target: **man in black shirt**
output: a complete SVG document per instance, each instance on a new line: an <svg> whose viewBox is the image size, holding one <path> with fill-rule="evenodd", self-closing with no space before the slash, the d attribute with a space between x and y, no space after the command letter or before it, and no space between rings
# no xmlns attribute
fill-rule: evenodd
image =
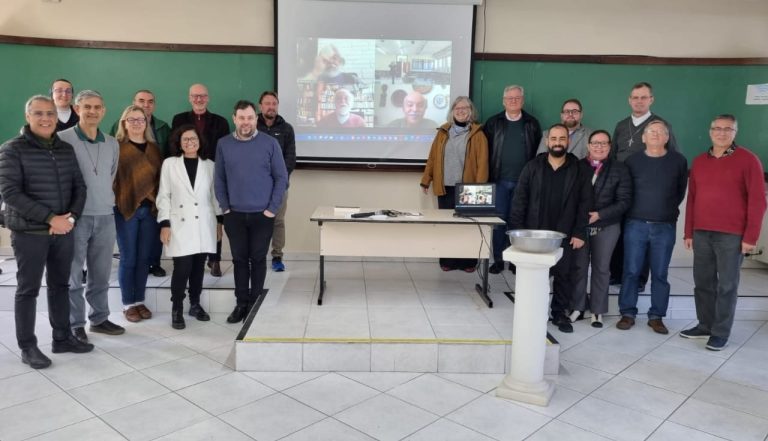
<svg viewBox="0 0 768 441"><path fill-rule="evenodd" d="M570 305L572 286L570 279L573 251L582 247L585 243L588 220L588 210L591 205L592 191L591 182L592 170L588 165L567 151L569 136L567 127L561 124L555 124L549 129L547 141L548 153L539 155L524 166L517 184L509 216L510 229L541 229L561 232L567 235L563 242L563 256L552 269L554 280L551 306L552 322L562 332L573 332L573 328L565 310Z"/></svg>

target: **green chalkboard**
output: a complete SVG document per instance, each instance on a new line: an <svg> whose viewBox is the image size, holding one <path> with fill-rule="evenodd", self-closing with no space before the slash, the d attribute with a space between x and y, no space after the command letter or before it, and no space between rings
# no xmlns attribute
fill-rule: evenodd
<svg viewBox="0 0 768 441"><path fill-rule="evenodd" d="M473 98L484 119L502 110L502 92L505 85L516 84L524 86L526 99L525 108L538 118L544 128L559 121L559 114L563 100L574 97L583 103L585 125L605 129L612 133L617 121L629 116L630 111L627 98L633 84L643 81L653 84L655 100L652 110L670 123L683 153L690 160L710 145L708 130L712 116L723 113L732 113L739 119L739 131L736 140L759 155L765 168L768 163L768 106L746 105L746 85L768 83L768 66L617 65L574 63L506 61L476 61L474 67Z"/></svg>
<svg viewBox="0 0 768 441"><path fill-rule="evenodd" d="M106 131L130 103L136 90L148 88L155 93L157 102L156 116L170 123L173 115L191 108L187 98L189 85L199 82L207 85L210 96L210 110L230 120L234 103L240 99L257 100L261 92L274 87L273 55L254 54L148 51L50 47L26 45L0 44L0 59L4 60L0 75L0 82L3 86L3 99L0 105L0 143L14 136L24 123L23 104L33 94L47 94L52 80L62 77L72 81L77 91L87 88L97 90L104 96L107 112L101 128Z"/></svg>

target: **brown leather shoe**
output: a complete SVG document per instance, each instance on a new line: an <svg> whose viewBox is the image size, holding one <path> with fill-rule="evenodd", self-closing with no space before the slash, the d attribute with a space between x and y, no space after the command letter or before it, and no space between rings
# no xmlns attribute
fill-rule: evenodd
<svg viewBox="0 0 768 441"><path fill-rule="evenodd" d="M141 321L141 317L139 313L139 312L135 306L133 306L124 311L124 315L126 319L130 322L137 322Z"/></svg>
<svg viewBox="0 0 768 441"><path fill-rule="evenodd" d="M616 327L621 330L628 330L633 327L635 323L635 319L632 317L626 316L622 316L620 320L617 322Z"/></svg>
<svg viewBox="0 0 768 441"><path fill-rule="evenodd" d="M218 262L209 262L208 265L210 269L210 272L211 276L216 277L222 277L222 273L220 267L220 263Z"/></svg>
<svg viewBox="0 0 768 441"><path fill-rule="evenodd" d="M151 319L152 317L152 313L144 304L140 304L135 306L142 320L143 319Z"/></svg>
<svg viewBox="0 0 768 441"><path fill-rule="evenodd" d="M652 319L648 321L648 325L652 328L654 332L665 335L669 333L668 329L667 328L663 323L661 319Z"/></svg>

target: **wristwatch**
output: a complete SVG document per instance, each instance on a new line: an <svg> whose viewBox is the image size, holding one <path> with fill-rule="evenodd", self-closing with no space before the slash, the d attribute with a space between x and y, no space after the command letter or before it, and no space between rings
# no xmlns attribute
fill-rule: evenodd
<svg viewBox="0 0 768 441"><path fill-rule="evenodd" d="M74 225L76 220L75 220L74 216L70 216L66 219L73 225Z"/></svg>

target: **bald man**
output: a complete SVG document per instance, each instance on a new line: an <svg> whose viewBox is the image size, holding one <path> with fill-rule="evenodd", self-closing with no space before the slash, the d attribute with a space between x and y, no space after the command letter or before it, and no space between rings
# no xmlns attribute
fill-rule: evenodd
<svg viewBox="0 0 768 441"><path fill-rule="evenodd" d="M404 97L402 108L404 117L395 120L390 123L388 127L407 128L423 128L436 129L439 125L434 121L424 117L428 104L427 99L420 93L416 91L412 91Z"/></svg>

